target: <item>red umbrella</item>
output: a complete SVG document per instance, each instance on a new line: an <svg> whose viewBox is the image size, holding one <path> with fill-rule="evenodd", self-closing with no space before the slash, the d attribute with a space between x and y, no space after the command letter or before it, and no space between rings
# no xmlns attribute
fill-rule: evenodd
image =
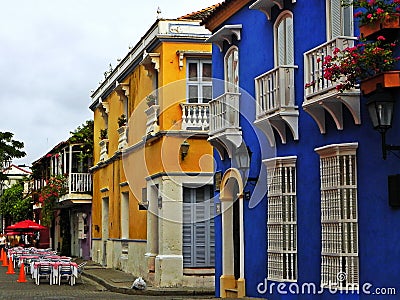
<svg viewBox="0 0 400 300"><path fill-rule="evenodd" d="M32 232L24 232L26 233L14 231L8 231L10 232L6 232L5 235L10 236L15 235L19 235L23 234L28 235L34 235L34 233Z"/></svg>
<svg viewBox="0 0 400 300"><path fill-rule="evenodd" d="M4 230L9 231L36 231L44 229L46 229L47 228L33 221L29 220L25 220L20 222L19 222L9 226Z"/></svg>

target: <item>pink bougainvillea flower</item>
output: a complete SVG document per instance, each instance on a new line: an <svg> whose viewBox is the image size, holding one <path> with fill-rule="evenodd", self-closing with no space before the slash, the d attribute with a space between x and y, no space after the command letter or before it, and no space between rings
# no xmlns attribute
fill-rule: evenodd
<svg viewBox="0 0 400 300"><path fill-rule="evenodd" d="M383 36L379 36L378 35L377 40L381 41L385 41L387 39Z"/></svg>
<svg viewBox="0 0 400 300"><path fill-rule="evenodd" d="M383 14L385 11L383 9L379 8L377 8L376 13L379 14Z"/></svg>
<svg viewBox="0 0 400 300"><path fill-rule="evenodd" d="M370 19L374 16L372 14L368 14L367 17L369 19Z"/></svg>

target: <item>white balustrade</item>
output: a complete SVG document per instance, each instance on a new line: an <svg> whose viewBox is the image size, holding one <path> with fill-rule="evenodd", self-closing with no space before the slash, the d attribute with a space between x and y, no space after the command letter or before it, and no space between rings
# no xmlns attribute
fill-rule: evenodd
<svg viewBox="0 0 400 300"><path fill-rule="evenodd" d="M108 146L109 140L108 139L104 139L99 142L100 147L100 161L103 161L108 159Z"/></svg>
<svg viewBox="0 0 400 300"><path fill-rule="evenodd" d="M202 130L204 131L209 129L209 104L189 103L181 103L182 113L182 130Z"/></svg>
<svg viewBox="0 0 400 300"><path fill-rule="evenodd" d="M304 53L304 83L311 85L305 88L305 97L309 98L317 94L324 93L336 87L336 83L335 83L324 78L323 61L328 56L332 56L335 48L342 50L348 47L353 47L354 43L357 38L353 37L338 37L321 45Z"/></svg>
<svg viewBox="0 0 400 300"><path fill-rule="evenodd" d="M294 77L294 70L297 66L279 66L255 78L257 109L257 118L260 118L265 115L273 113L281 109L290 108L295 108Z"/></svg>
<svg viewBox="0 0 400 300"><path fill-rule="evenodd" d="M91 192L92 190L92 175L89 173L70 173L68 179L69 189L69 193L78 193Z"/></svg>
<svg viewBox="0 0 400 300"><path fill-rule="evenodd" d="M226 93L209 102L210 108L210 135L213 135L219 132L229 129L239 129L239 101L240 93Z"/></svg>
<svg viewBox="0 0 400 300"><path fill-rule="evenodd" d="M127 134L128 127L126 126L122 126L117 130L119 135L118 144L118 149L120 150L126 147L128 143L128 139Z"/></svg>

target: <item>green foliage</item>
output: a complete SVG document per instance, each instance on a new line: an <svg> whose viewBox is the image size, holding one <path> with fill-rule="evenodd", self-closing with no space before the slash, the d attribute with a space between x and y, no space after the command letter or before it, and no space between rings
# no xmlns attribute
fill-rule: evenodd
<svg viewBox="0 0 400 300"><path fill-rule="evenodd" d="M46 185L40 190L39 200L42 204L42 225L50 227L54 218L54 208L55 204L59 197L66 193L66 178L62 176L56 176L50 178L46 183Z"/></svg>
<svg viewBox="0 0 400 300"><path fill-rule="evenodd" d="M122 114L118 119L118 123L119 127L121 127L125 125L126 125L127 121L127 119L125 115L126 114Z"/></svg>
<svg viewBox="0 0 400 300"><path fill-rule="evenodd" d="M31 218L32 216L32 210L31 197L24 197L23 192L23 181L15 184L11 187L5 190L1 198L0 207L0 211L3 216L12 218L13 221L16 222Z"/></svg>
<svg viewBox="0 0 400 300"><path fill-rule="evenodd" d="M25 156L26 154L25 152L21 150L24 146L24 143L19 141L13 140L13 138L14 134L10 132L1 132L0 130L0 180L2 180L6 179L6 176L2 173L4 168L6 165L6 163L12 161L13 158L21 158Z"/></svg>
<svg viewBox="0 0 400 300"><path fill-rule="evenodd" d="M383 22L392 18L400 11L400 0L342 0L342 6L346 7L353 6L358 11L353 15L359 21L359 25L363 25L375 22L376 21Z"/></svg>
<svg viewBox="0 0 400 300"><path fill-rule="evenodd" d="M107 129L101 129L100 132L100 138L103 139L107 139L108 135Z"/></svg>
<svg viewBox="0 0 400 300"><path fill-rule="evenodd" d="M83 143L80 147L82 152L80 153L79 158L80 161L86 162L92 159L93 155L93 144L94 128L94 124L93 120L87 120L85 124L78 126L76 130L72 132L70 132L72 136L69 138L70 143L74 144Z"/></svg>

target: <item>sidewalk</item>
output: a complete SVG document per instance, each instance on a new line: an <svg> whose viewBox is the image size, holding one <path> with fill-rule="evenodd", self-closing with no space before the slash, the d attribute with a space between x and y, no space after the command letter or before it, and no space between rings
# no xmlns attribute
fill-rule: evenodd
<svg viewBox="0 0 400 300"><path fill-rule="evenodd" d="M213 299L215 294L215 290L204 287L195 287L157 288L149 286L144 290L136 290L131 288L136 277L129 273L111 268L103 268L101 265L89 260L84 268L82 276L97 282L108 290L114 292L126 294L137 295L160 296L204 296L204 299ZM79 264L84 260L78 259L74 259Z"/></svg>

